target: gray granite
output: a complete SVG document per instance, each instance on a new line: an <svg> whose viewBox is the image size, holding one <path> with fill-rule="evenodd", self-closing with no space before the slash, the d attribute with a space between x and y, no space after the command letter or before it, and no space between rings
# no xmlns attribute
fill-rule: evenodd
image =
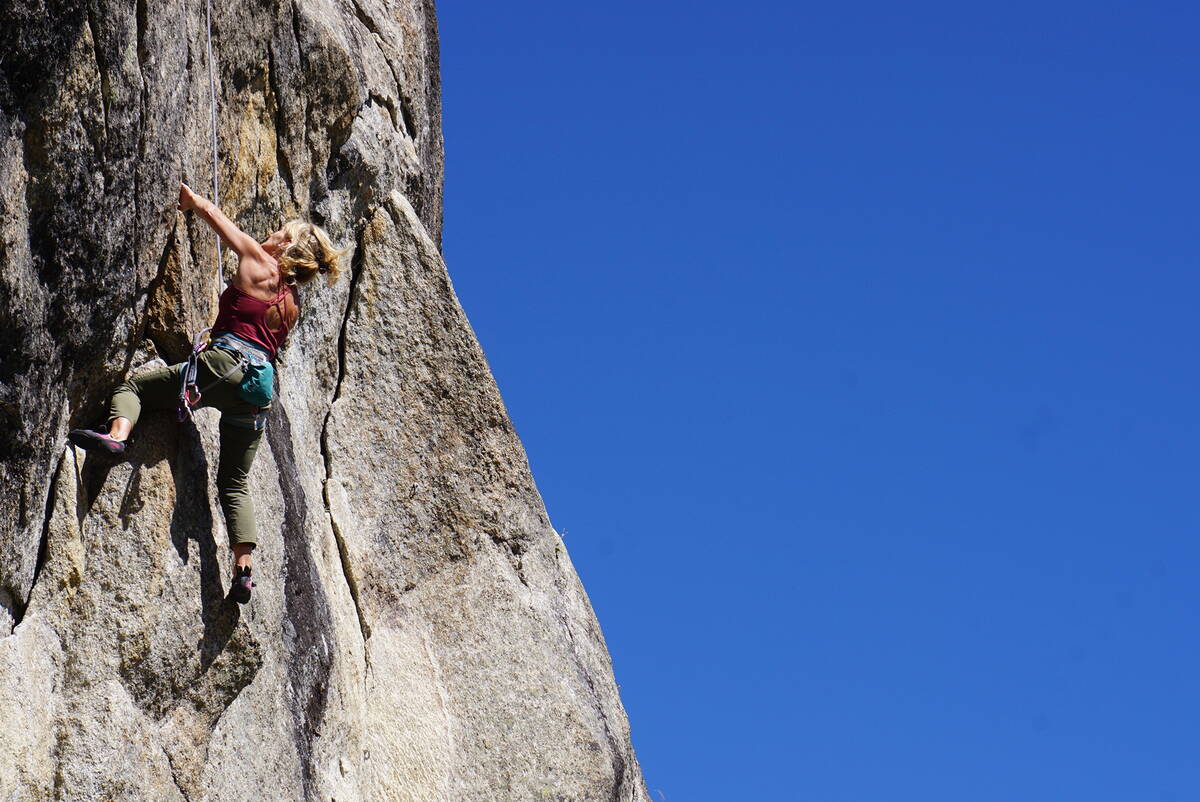
<svg viewBox="0 0 1200 802"><path fill-rule="evenodd" d="M260 527L255 598L241 609L223 599L231 564L215 488L217 412L201 411L193 424L178 424L171 413L146 414L124 461L107 461L65 445L67 429L101 423L111 389L133 371L183 358L190 338L215 312L214 237L201 222L174 210L178 181L210 194L209 92L203 3L2 0L0 46L0 478L0 790L3 800L643 800L647 798L603 637L562 541L548 520L521 445L440 257L442 158L436 22L431 1L214 2L222 207L249 232L261 235L293 215L320 222L349 253L343 282L303 288L304 314L279 362L279 395L252 476Z"/></svg>

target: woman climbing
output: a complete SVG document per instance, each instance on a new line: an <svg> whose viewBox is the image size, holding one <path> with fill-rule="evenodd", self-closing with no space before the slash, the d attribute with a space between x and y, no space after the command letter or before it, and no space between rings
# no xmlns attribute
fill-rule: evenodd
<svg viewBox="0 0 1200 802"><path fill-rule="evenodd" d="M342 255L321 228L299 220L290 221L259 243L241 230L212 203L181 183L178 204L180 211L195 211L239 257L238 272L219 298L219 309L209 344L193 357L195 380L189 381L188 362L146 371L126 381L112 396L107 431L71 430L68 440L82 448L118 456L124 454L126 442L143 409L168 409L180 404L181 413L207 406L220 410L220 451L217 478L218 497L225 515L235 569L229 597L244 605L251 596L251 555L257 540L254 506L249 492L248 475L265 428L273 375L268 371L266 394L256 393L250 383L264 367L271 365L300 314L295 287L323 274L331 287L339 275L338 261Z"/></svg>

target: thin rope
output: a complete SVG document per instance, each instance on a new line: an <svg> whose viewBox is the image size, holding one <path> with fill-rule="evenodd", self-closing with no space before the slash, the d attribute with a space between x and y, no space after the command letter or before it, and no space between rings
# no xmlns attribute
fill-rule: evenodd
<svg viewBox="0 0 1200 802"><path fill-rule="evenodd" d="M214 66L212 53L211 28L211 0L206 0L207 59L210 84L212 159L213 202L219 209L218 162L217 119L217 104L215 90ZM222 252L220 235L218 233L216 245L216 258L215 281L216 290L219 297L222 290Z"/></svg>

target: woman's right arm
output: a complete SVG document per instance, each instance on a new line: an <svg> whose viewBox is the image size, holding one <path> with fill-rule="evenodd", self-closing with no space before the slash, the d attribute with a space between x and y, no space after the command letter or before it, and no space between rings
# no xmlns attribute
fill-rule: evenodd
<svg viewBox="0 0 1200 802"><path fill-rule="evenodd" d="M214 203L192 191L188 185L181 183L178 206L181 211L194 210L196 214L206 221L229 248L239 254L239 278L247 279L251 285L274 275L273 262L258 242L238 228Z"/></svg>
<svg viewBox="0 0 1200 802"><path fill-rule="evenodd" d="M198 216L205 220L227 245L241 256L257 256L263 251L258 243L251 237L240 230L217 206L207 199L193 192L188 185L180 183L178 208L183 211L194 210Z"/></svg>

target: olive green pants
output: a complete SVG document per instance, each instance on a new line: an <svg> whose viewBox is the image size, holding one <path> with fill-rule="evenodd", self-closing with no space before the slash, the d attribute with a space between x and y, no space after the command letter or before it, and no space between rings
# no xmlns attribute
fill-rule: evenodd
<svg viewBox="0 0 1200 802"><path fill-rule="evenodd" d="M263 434L263 428L254 429L255 420L263 421L267 407L260 408L243 401L237 391L244 372L239 367L222 380L223 376L237 365L238 358L222 349L208 349L200 354L196 382L203 394L197 407L212 407L222 412L219 428L220 450L217 477L218 497L225 515L231 545L256 544L257 536L254 505L249 490L249 473ZM174 409L178 405L181 376L185 363L144 371L128 380L114 393L110 407L109 422L118 417L125 418L136 424L143 409L150 410Z"/></svg>

